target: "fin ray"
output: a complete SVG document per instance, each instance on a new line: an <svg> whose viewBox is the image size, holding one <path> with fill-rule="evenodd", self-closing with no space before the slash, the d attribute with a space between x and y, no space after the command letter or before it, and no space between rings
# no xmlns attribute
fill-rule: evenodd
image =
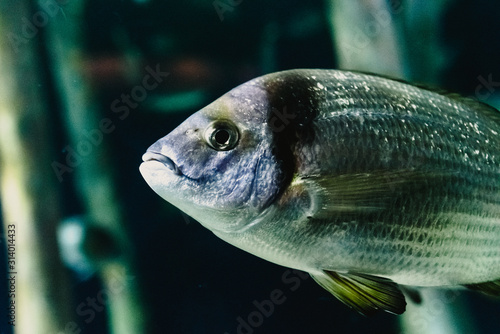
<svg viewBox="0 0 500 334"><path fill-rule="evenodd" d="M455 173L447 171L434 171L410 170L379 171L375 171L368 173L357 173L341 175L311 176L303 177L303 180L315 189L321 202L322 209L315 218L327 217L333 214L356 213L373 213L386 209L391 201L406 194L413 194L443 183L449 182L451 178L458 177Z"/></svg>
<svg viewBox="0 0 500 334"><path fill-rule="evenodd" d="M401 314L405 311L406 303L405 298L397 284L388 279L362 274L353 274L355 273L341 274L330 271L323 271L323 273L310 273L314 280L321 286L345 304L364 315L370 315L380 310L396 314Z"/></svg>

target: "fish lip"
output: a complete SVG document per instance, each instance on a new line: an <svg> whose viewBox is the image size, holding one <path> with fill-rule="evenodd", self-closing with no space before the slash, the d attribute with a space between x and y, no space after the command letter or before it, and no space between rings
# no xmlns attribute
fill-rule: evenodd
<svg viewBox="0 0 500 334"><path fill-rule="evenodd" d="M142 160L145 162L152 161L156 161L161 163L175 174L178 175L183 175L183 174L179 168L174 162L173 160L166 156L160 153L151 151L147 151L144 155L143 153Z"/></svg>

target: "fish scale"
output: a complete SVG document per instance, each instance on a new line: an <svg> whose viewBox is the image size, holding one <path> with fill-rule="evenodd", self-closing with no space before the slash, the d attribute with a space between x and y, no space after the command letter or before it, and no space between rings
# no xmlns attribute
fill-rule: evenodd
<svg viewBox="0 0 500 334"><path fill-rule="evenodd" d="M398 285L451 287L459 285L500 296L500 113L492 108L475 101L381 77L348 71L303 69L278 72L257 78L237 87L190 117L175 130L150 147L144 157L141 172L150 186L165 199L197 220L223 240L255 255L275 263L309 272L316 282L347 305L364 314L371 314L379 310L400 314L405 310L405 299Z"/></svg>

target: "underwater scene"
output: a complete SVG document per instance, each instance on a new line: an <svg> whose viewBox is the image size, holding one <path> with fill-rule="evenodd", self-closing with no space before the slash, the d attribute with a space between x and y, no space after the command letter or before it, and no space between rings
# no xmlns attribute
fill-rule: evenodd
<svg viewBox="0 0 500 334"><path fill-rule="evenodd" d="M0 271L0 334L278 334L282 333L497 334L500 330L500 22L500 3L493 0L314 0L310 1L214 0L1 0L0 7Z"/></svg>

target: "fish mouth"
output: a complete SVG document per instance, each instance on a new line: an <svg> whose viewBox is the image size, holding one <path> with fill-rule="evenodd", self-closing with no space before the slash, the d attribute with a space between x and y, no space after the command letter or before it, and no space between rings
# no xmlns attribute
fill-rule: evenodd
<svg viewBox="0 0 500 334"><path fill-rule="evenodd" d="M147 151L142 157L142 160L145 162L156 161L161 163L175 174L178 175L182 175L182 173L178 166L171 159L164 155L156 152Z"/></svg>

